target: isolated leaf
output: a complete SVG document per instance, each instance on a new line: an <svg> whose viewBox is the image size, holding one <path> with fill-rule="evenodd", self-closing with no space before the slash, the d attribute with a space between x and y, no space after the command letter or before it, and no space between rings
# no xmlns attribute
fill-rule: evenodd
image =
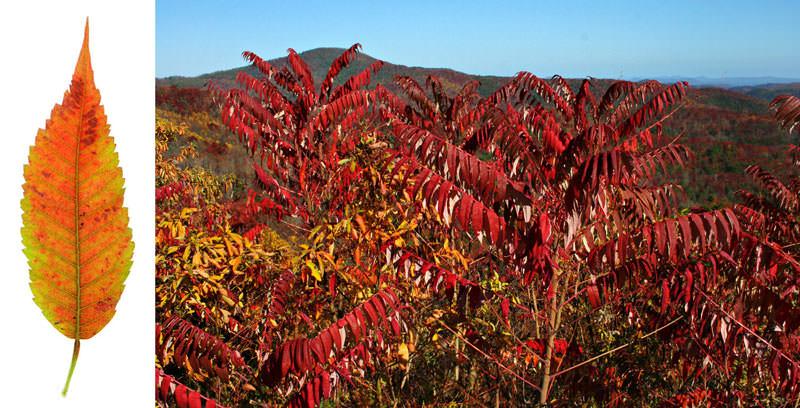
<svg viewBox="0 0 800 408"><path fill-rule="evenodd" d="M508 326L509 323L509 319L508 321L510 310L510 303L509 299L504 297L501 302L501 311L503 319Z"/></svg>
<svg viewBox="0 0 800 408"><path fill-rule="evenodd" d="M23 225L21 233L30 270L30 284L36 303L50 323L65 336L75 339L73 358L66 384L62 393L66 395L78 355L80 340L90 338L99 332L112 318L130 268L133 246L127 211L123 206L123 178L98 91L95 87L88 46L88 18L83 43L70 87L61 104L54 107L45 129L38 131L35 144L30 150L29 161L24 170Z"/></svg>
<svg viewBox="0 0 800 408"><path fill-rule="evenodd" d="M398 346L398 357L404 362L408 362L409 360L409 351L408 347L406 343L400 343Z"/></svg>

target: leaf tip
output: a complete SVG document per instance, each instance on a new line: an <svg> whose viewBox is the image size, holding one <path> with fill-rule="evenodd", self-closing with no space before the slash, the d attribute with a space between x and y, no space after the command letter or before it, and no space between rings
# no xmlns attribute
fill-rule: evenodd
<svg viewBox="0 0 800 408"><path fill-rule="evenodd" d="M87 15L85 22L84 35L76 69L77 72L80 67L85 67L91 70L91 65L89 47L89 19Z"/></svg>
<svg viewBox="0 0 800 408"><path fill-rule="evenodd" d="M87 16L85 20L85 25L83 43L83 47L88 48L89 28L89 17Z"/></svg>

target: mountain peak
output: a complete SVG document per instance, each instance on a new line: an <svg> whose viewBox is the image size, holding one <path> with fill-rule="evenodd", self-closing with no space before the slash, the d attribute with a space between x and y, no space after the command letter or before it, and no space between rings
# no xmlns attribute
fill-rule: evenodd
<svg viewBox="0 0 800 408"><path fill-rule="evenodd" d="M335 47L320 47L297 53L308 65L316 82L322 81L334 59L338 58L347 49ZM377 59L363 53L359 53L349 66L339 76L345 78L368 67L372 63ZM270 64L279 67L288 66L288 57L281 57L269 60Z"/></svg>
<svg viewBox="0 0 800 408"><path fill-rule="evenodd" d="M447 92L455 92L470 80L478 80L481 84L478 91L484 97L509 81L510 77L473 75L445 68L435 68L413 67L385 62L382 69L372 77L371 85L381 84L395 92L399 91L393 81L397 75L410 76L420 83L424 83L428 75L435 75L439 77ZM256 75L257 69L249 64L242 67L205 74L195 77L170 77L157 80L157 85L175 85L181 87L204 87L210 79L223 87L233 86L237 73L243 71ZM333 60L341 55L347 49L339 47L319 47L299 52L300 57L308 64L317 87L324 78ZM786 93L797 95L800 91L797 83L789 84L761 85L733 88L743 94L748 94L768 101L777 94ZM724 88L731 88L730 83L747 82L742 78L733 78L724 83L723 79L693 78L674 76L653 78L662 82L668 83L688 79L693 86L708 86ZM378 60L366 53L359 53L347 68L342 71L338 77L340 81L360 72ZM268 62L279 69L289 65L288 56L269 59ZM781 79L763 77L763 81L786 82ZM599 79L598 83L607 83L611 81ZM750 77L750 82L760 82Z"/></svg>
<svg viewBox="0 0 800 408"><path fill-rule="evenodd" d="M409 76L423 84L428 75L435 75L439 77L446 89L452 91L458 89L469 81L477 80L482 84L477 91L484 96L497 89L508 81L510 77L472 75L446 68L434 68L412 67L385 62L382 69L372 77L371 85L381 84L394 91L398 91L392 80L399 75ZM157 79L157 85L173 85L181 87L204 87L211 79L222 87L233 86L237 73L243 71L255 74L258 70L250 65L237 68L209 73L194 77L183 77L179 76ZM333 60L341 55L347 49L336 47L319 47L297 53L308 64L315 82L318 86L324 78ZM355 59L338 76L338 82L362 71L378 60L366 53L359 53ZM278 68L289 65L288 56L270 59L269 63Z"/></svg>

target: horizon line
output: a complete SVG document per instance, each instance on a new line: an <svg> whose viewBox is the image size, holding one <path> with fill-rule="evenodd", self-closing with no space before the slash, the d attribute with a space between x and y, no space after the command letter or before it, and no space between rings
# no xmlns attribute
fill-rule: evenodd
<svg viewBox="0 0 800 408"><path fill-rule="evenodd" d="M562 76L567 79L581 79L588 78L597 79L638 81L652 79L670 79L687 81L692 80L705 80L709 82L718 82L718 85L725 85L720 81L731 80L756 80L761 79L775 80L779 82L764 82L748 85L734 85L738 86L747 86L800 83L800 76L796 77L768 75L744 76L720 76L698 75L665 74L647 76L639 75L630 76L622 75L615 77L608 77L592 75L574 76ZM382 59L385 63L398 66L431 70L448 70L471 76L510 78L521 72L530 72L532 71L520 70L513 74L473 73L448 67L439 67L401 64ZM220 69L198 74L174 74L163 76L155 76L155 80L164 80L174 78L197 78L207 75L245 68L253 64L244 63L238 66ZM331 46L321 46L304 50L297 53L301 55L313 51L326 49L343 51L347 48ZM380 59L362 51L358 55L363 55L376 60ZM267 61L282 59L288 56L268 57ZM560 74L540 75L533 73L542 78L548 78Z"/></svg>

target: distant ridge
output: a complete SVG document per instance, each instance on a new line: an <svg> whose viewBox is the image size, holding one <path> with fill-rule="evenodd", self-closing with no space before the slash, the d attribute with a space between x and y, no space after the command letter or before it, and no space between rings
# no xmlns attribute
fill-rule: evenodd
<svg viewBox="0 0 800 408"><path fill-rule="evenodd" d="M792 83L773 83L754 86L744 86L731 88L732 90L752 96L770 101L776 96L784 94L788 94L800 97L800 81Z"/></svg>
<svg viewBox="0 0 800 408"><path fill-rule="evenodd" d="M394 90L393 78L398 75L408 75L420 82L424 82L426 77L431 74L439 76L445 88L451 91L455 88L459 88L468 81L476 79L480 81L481 85L477 91L482 95L487 95L508 81L511 77L472 75L446 68L434 68L412 67L385 62L385 66L373 78L371 82L373 86L379 83ZM258 71L250 65L236 68L209 73L193 77L173 76L157 79L157 86L204 87L209 80L213 80L223 87L232 85L238 72L243 71L254 73ZM299 54L310 66L316 84L320 83L323 79L331 62L343 52L343 48L316 48ZM377 59L361 52L356 59L340 74L338 78L346 78L364 69ZM280 67L288 65L287 56L269 60L273 66Z"/></svg>
<svg viewBox="0 0 800 408"><path fill-rule="evenodd" d="M777 94L800 94L800 78L787 78L766 76L760 77L739 77L721 78L674 76L659 76L652 78L629 78L634 81L654 79L664 83L671 83L685 80L695 87L715 87L735 90L761 99L770 100ZM428 75L433 74L439 76L446 88L459 88L468 81L476 79L482 84L478 90L481 95L487 95L508 81L511 77L482 75L474 75L446 68L430 68L406 66L385 61L384 68L372 79L373 86L379 83L391 89L394 88L392 81L396 75L409 75L419 82L423 82ZM171 76L157 79L157 86L204 87L210 79L224 86L231 86L234 82L237 73L241 71L256 72L255 67L246 66L213 72L192 77L182 76ZM331 62L343 52L344 48L323 47L301 52L301 56L310 66L315 82L319 83L323 78ZM364 69L377 59L367 54L361 53L351 65L339 77L345 78ZM288 62L287 56L269 60L270 63L278 67L286 66Z"/></svg>
<svg viewBox="0 0 800 408"><path fill-rule="evenodd" d="M758 77L731 77L713 78L701 76L699 77L677 76L658 76L651 78L634 78L630 80L636 81L648 79L653 79L663 83L671 83L679 81L685 81L696 87L718 87L727 89L741 87L753 87L769 85L782 85L796 83L800 83L800 78L790 78L766 76Z"/></svg>

